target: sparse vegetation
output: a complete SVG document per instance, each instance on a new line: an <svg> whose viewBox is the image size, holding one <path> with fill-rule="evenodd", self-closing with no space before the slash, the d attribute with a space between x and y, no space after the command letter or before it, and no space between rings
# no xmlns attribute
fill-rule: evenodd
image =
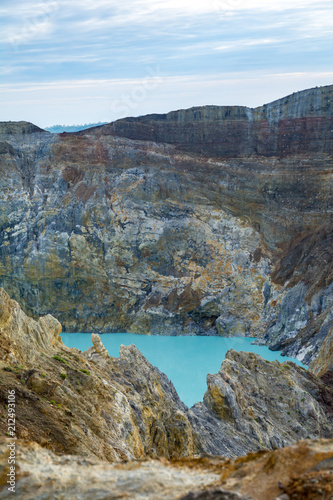
<svg viewBox="0 0 333 500"><path fill-rule="evenodd" d="M60 375L62 379L66 379L67 377L67 373L64 372L60 374Z"/></svg>
<svg viewBox="0 0 333 500"><path fill-rule="evenodd" d="M86 374L90 376L90 372L88 370L84 369L80 369L79 371L81 371L81 372Z"/></svg>
<svg viewBox="0 0 333 500"><path fill-rule="evenodd" d="M68 366L68 362L61 357L62 356L56 355L52 357L54 358L52 359L54 359L64 364L67 364Z"/></svg>

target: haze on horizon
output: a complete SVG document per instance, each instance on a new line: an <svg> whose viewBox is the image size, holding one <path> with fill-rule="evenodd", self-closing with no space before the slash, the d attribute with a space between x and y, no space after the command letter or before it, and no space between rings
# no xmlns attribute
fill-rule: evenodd
<svg viewBox="0 0 333 500"><path fill-rule="evenodd" d="M332 51L333 7L331 0L279 0L266 2L262 0L208 0L204 2L196 0L132 0L122 3L111 0L42 0L38 3L32 0L3 0L0 10L2 20L0 40L1 56L0 70L1 120L28 120L44 128L58 123L67 124L112 121L121 117L166 112L175 109L208 104L258 106L299 90L333 83Z"/></svg>

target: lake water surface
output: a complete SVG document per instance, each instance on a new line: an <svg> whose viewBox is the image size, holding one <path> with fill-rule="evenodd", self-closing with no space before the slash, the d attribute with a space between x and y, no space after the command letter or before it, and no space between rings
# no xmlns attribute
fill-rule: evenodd
<svg viewBox="0 0 333 500"><path fill-rule="evenodd" d="M269 350L266 346L252 345L254 338L234 337L230 338L202 336L153 336L125 333L102 334L101 339L110 356L119 357L120 344L129 345L134 344L142 353L150 363L166 374L173 383L181 399L186 405L191 406L198 401L202 401L205 392L207 388L206 377L208 373L213 374L218 372L227 351L232 348L238 351L253 352L260 355L267 360L272 361L277 360L281 362L290 360L299 365L303 366L300 362L294 359L282 356L278 352ZM61 333L62 338L65 345L69 347L75 347L82 351L92 346L91 335L84 333Z"/></svg>

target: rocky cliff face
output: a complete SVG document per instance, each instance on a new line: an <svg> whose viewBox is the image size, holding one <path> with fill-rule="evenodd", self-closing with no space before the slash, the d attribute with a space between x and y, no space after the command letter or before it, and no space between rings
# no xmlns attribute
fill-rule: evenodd
<svg viewBox="0 0 333 500"><path fill-rule="evenodd" d="M246 155L283 156L292 154L317 153L332 153L333 149L332 122L333 90L332 86L307 89L255 109L235 106L207 106L175 111L162 115L148 115L144 117L123 119L107 126L108 133L118 136L148 141L163 142L176 145L178 149L193 152L226 157L242 156Z"/></svg>
<svg viewBox="0 0 333 500"><path fill-rule="evenodd" d="M18 360L23 363L36 361L39 357L41 352L46 352L62 345L62 341L59 335L63 329L60 324L55 318L50 315L40 318L36 321L25 314L20 307L18 303L10 299L8 295L4 290L0 288L0 322L1 344L3 351L3 359L13 364L18 363Z"/></svg>
<svg viewBox="0 0 333 500"><path fill-rule="evenodd" d="M51 315L36 321L26 316L2 289L0 295L0 365L1 369L0 402L3 416L6 412L8 389L15 390L17 427L16 432L17 437L33 440L59 453L72 453L98 457L111 461L128 458L141 458L147 456L163 456L169 458L193 455L195 449L194 434L186 414L187 408L179 399L174 388L165 375L154 369L134 346L122 349L120 358L111 358L96 353L93 360L89 352L86 357L78 350L66 348L58 336L61 331L60 325ZM6 421L2 419L0 424L5 436Z"/></svg>
<svg viewBox="0 0 333 500"><path fill-rule="evenodd" d="M291 444L301 438L333 437L332 413L333 391L329 381L315 377L292 363L270 363L253 354L229 351L219 373L207 377L208 389L201 402L188 409L180 400L173 385L166 376L148 362L135 346L122 346L119 358L110 358L98 339L94 338L95 345L85 353L64 346L58 336L61 329L59 323L50 316L34 320L26 316L2 289L0 295L0 415L7 415L8 389L15 391L17 428L17 438L34 441L57 453L78 454L112 461L148 457L162 457L174 459L208 453L228 457L233 457L261 449L274 449ZM6 420L3 416L0 420L0 432L6 435Z"/></svg>
<svg viewBox="0 0 333 500"><path fill-rule="evenodd" d="M333 315L331 255L332 223L332 86L301 92L256 109L212 106L120 121L76 134L51 135L26 122L1 124L0 167L0 283L32 315L54 314L68 331L126 331L175 335L179 334L250 335L259 337L274 349L279 349L308 363L314 359L330 329Z"/></svg>
<svg viewBox="0 0 333 500"><path fill-rule="evenodd" d="M232 350L227 353L219 373L215 375L208 375L207 380L208 390L204 397L204 405L216 416L233 424L235 428L258 442L266 448L280 448L298 440L313 437L312 432L317 433L320 427L324 437L331 437L333 420L332 401L333 392L331 388L325 386L322 380L316 378L312 374L292 363L269 362L252 353L237 352Z"/></svg>

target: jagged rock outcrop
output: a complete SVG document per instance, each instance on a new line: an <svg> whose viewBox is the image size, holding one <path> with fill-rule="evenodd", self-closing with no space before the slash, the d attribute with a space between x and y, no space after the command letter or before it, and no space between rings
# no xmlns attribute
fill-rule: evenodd
<svg viewBox="0 0 333 500"><path fill-rule="evenodd" d="M92 334L91 336L94 349L97 355L101 356L103 358L107 358L108 356L108 352L105 348L103 344L99 335L97 334Z"/></svg>
<svg viewBox="0 0 333 500"><path fill-rule="evenodd" d="M331 437L333 432L332 419L333 391L329 381L318 379L292 363L268 363L255 354L229 351L218 375L207 375L208 389L202 402L188 409L179 398L173 385L164 374L150 364L135 346L122 346L119 358L108 357L100 342L85 353L65 347L57 337L61 329L59 323L51 317L37 321L27 318L16 303L1 289L0 344L0 414L5 415L9 388L15 391L16 399L17 437L35 441L58 453L71 453L97 457L111 461L128 458L159 457L178 458L207 453L229 457L241 456L248 452L264 448L270 449L288 445L304 437ZM0 431L6 434L6 419L0 419Z"/></svg>
<svg viewBox="0 0 333 500"><path fill-rule="evenodd" d="M59 335L62 330L61 325L53 316L49 315L40 318L36 321L25 314L20 307L18 303L11 299L5 291L0 288L0 348L2 351L2 359L7 360L13 363L30 363L39 358L41 353L48 353L54 349L62 345L62 341Z"/></svg>
<svg viewBox="0 0 333 500"><path fill-rule="evenodd" d="M259 108L210 106L145 117L127 119L75 134L49 134L27 123L3 123L0 128L0 192L0 283L30 314L43 315L51 313L59 319L66 331L107 332L123 331L160 334L245 335L260 337L261 341L307 363L315 358L332 324L332 201L331 190L332 168L332 85L300 92Z"/></svg>
<svg viewBox="0 0 333 500"><path fill-rule="evenodd" d="M332 480L333 466L333 440L302 441L292 447L274 451L254 453L233 461L220 458L209 458L168 462L154 461L128 462L117 464L111 464L93 459L71 456L58 456L34 443L24 442L19 440L16 449L18 464L16 474L16 494L22 500L53 500L56 496L70 498L74 500L94 500L98 498L125 498L154 500L163 498L169 500L271 500L275 498L282 500L329 500L333 492ZM7 482L8 464L8 451L7 442L3 439L0 445L0 499L8 498Z"/></svg>
<svg viewBox="0 0 333 500"><path fill-rule="evenodd" d="M207 379L208 389L204 397L204 404L214 415L233 424L238 431L258 441L261 447L270 448L278 448L286 446L300 439L313 438L319 435L323 437L333 437L333 390L314 377L304 369L290 362L284 363L270 362L252 353L237 352L231 349L227 354L219 373L215 375L208 375Z"/></svg>
<svg viewBox="0 0 333 500"><path fill-rule="evenodd" d="M104 361L100 366L96 361L85 357L78 350L66 348L58 337L61 330L60 324L53 317L41 318L38 322L26 317L16 302L10 300L9 296L1 289L0 326L0 368L2 374L0 384L0 408L5 415L9 388L16 392L17 437L33 440L59 453L75 453L102 458L112 461L122 458L141 458L147 456L161 456L172 458L191 455L196 451L192 429L186 414L187 408L179 399L175 389L166 376L153 367L134 346L122 347L120 358L105 358L104 347L97 356ZM5 436L6 420L1 420L0 425Z"/></svg>

